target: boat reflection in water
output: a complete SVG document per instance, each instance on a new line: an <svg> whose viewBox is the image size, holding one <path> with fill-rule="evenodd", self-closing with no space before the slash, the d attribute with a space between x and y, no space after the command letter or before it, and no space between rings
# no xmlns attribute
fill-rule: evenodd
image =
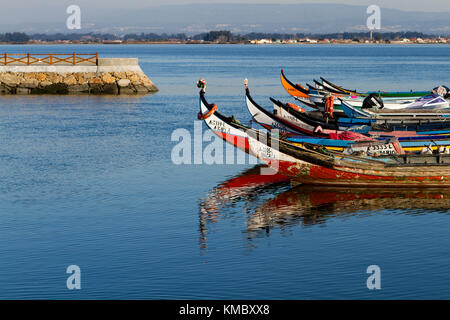
<svg viewBox="0 0 450 320"><path fill-rule="evenodd" d="M272 170L265 165L258 165L243 172L239 175L228 180L220 184L209 193L206 199L201 200L200 205L200 221L201 247L206 249L206 237L208 230L208 224L210 225L218 222L220 218L227 218L226 208L234 206L240 202L247 204L255 203L256 199L264 195L271 194L277 190L281 190L290 185L289 178L273 171L273 174L260 175L261 169Z"/></svg>
<svg viewBox="0 0 450 320"><path fill-rule="evenodd" d="M354 215L370 215L379 213L414 214L424 214L428 212L438 212L447 213L450 208L450 190L446 189L388 188L345 188L302 185L292 187L288 180L279 175L265 176L259 176L259 167L255 167L219 185L200 204L200 229L202 246L206 249L206 236L213 223L229 218L236 217L237 208L242 204L246 225L244 231L249 239L263 235L268 235L273 228L285 229L296 225L309 226L323 223L335 217L348 217Z"/></svg>

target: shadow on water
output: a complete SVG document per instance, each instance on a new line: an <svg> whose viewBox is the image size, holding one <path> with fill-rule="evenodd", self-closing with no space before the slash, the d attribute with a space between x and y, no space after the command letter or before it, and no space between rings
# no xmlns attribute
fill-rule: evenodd
<svg viewBox="0 0 450 320"><path fill-rule="evenodd" d="M276 228L285 230L298 225L305 227L323 224L330 221L334 218L345 218L353 216L363 217L378 214L392 214L419 215L430 213L448 213L450 209L450 190L446 189L390 188L386 189L376 188L344 188L300 185L292 187L288 179L279 174L263 176L259 174L261 166L256 166L220 184L211 191L206 198L200 201L200 248L207 249L207 236L210 229L220 221L235 218L241 206L245 221L245 227L243 231L249 240L256 237L269 236L272 229Z"/></svg>

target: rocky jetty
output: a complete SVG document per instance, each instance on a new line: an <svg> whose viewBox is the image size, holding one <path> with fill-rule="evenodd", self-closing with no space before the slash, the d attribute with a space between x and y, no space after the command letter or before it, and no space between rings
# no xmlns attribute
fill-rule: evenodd
<svg viewBox="0 0 450 320"><path fill-rule="evenodd" d="M130 95L137 94L144 94L156 92L158 89L137 64L137 59L100 59L97 66L11 66L0 68L0 94L113 94L111 95L124 94Z"/></svg>

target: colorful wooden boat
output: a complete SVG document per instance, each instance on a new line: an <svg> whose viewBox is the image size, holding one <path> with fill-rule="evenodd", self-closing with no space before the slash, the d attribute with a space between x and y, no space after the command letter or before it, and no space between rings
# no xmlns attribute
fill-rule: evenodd
<svg viewBox="0 0 450 320"><path fill-rule="evenodd" d="M442 119L444 117L450 117L450 109L448 109L448 101L437 95L428 95L402 108L396 109L391 109L385 108L379 109L365 108L361 109L346 101L341 100L341 107L345 114L349 118L381 119L395 119L402 118L406 119L410 118L426 120L437 119Z"/></svg>
<svg viewBox="0 0 450 320"><path fill-rule="evenodd" d="M430 94L430 91L422 92L375 92L359 93L355 91L342 88L334 85L334 87L330 85L331 83L321 77L322 83L314 80L315 86L307 84L306 88L299 84L295 84L286 78L283 70L281 70L280 78L282 84L286 91L303 104L310 107L317 108L321 111L325 109L324 97L330 94L339 99L335 99L334 104L335 113L342 113L341 101L345 101L355 107L359 108L363 107L364 99L371 94L377 95L383 98L386 109L397 109L413 107L419 107L420 102L415 101L422 97ZM436 104L428 103L429 107L440 108L449 108L448 101L443 99Z"/></svg>
<svg viewBox="0 0 450 320"><path fill-rule="evenodd" d="M323 128L338 130L347 130L361 125L366 126L368 131L371 128L375 130L380 126L385 130L418 131L431 130L450 129L450 113L435 113L437 112L430 113L423 110L419 110L413 113L401 113L403 112L391 113L396 116L391 116L390 113L380 113L380 115L372 113L343 104L343 109L348 117L341 117L337 115L325 119L323 113L317 112L300 112L292 107L291 104L286 104L272 98L270 98L278 115L284 117L293 122L300 121L308 123L314 126L320 126Z"/></svg>
<svg viewBox="0 0 450 320"><path fill-rule="evenodd" d="M268 130L279 130L281 134L300 135L310 135L314 133L315 127L309 126L302 123L296 124L298 123L291 122L284 118L268 111L257 104L253 99L250 94L249 88L246 86L246 101L247 107L253 119L259 124ZM317 132L317 136L328 137L328 134L324 133Z"/></svg>
<svg viewBox="0 0 450 320"><path fill-rule="evenodd" d="M354 187L450 187L450 155L444 154L418 155L401 155L374 157L360 157L312 148L299 147L267 135L262 137L260 133L248 132L249 144L252 151L260 160L299 183L305 184Z"/></svg>
<svg viewBox="0 0 450 320"><path fill-rule="evenodd" d="M331 90L336 90L342 94L353 95L361 95L355 90L351 90L340 87L329 82L325 79L321 77L319 78L323 81L322 82L321 84L324 89L331 92Z"/></svg>
<svg viewBox="0 0 450 320"><path fill-rule="evenodd" d="M206 101L204 88L200 92L200 107L199 120L203 120L209 128L217 135L230 144L243 151L249 153L248 137L246 132L242 130L243 126L233 117L227 117L216 111L217 105L214 109L215 104L210 104Z"/></svg>
<svg viewBox="0 0 450 320"><path fill-rule="evenodd" d="M321 95L314 89L312 94L308 87L303 87L302 85L291 82L285 75L283 69L281 71L280 78L282 85L287 92L303 105L310 108L319 110L324 111L323 94ZM343 112L340 106L340 101L336 100L334 105L336 113L343 113ZM344 98L347 94L340 95L336 94L336 97Z"/></svg>
<svg viewBox="0 0 450 320"><path fill-rule="evenodd" d="M392 139L380 138L374 141L379 141L379 144L373 142L367 143L356 142L349 140L343 140L329 139L310 137L297 137L286 137L285 140L297 146L312 145L322 146L326 149L341 152L358 150L369 154L371 149L372 150L381 154L387 154L392 152L392 146L388 146L388 142ZM441 149L445 152L450 152L450 136L445 136L414 137L418 139L413 139L413 137L401 137L397 139L402 149L406 153L416 153L434 151Z"/></svg>
<svg viewBox="0 0 450 320"><path fill-rule="evenodd" d="M280 109L280 105L276 104L274 106L274 113L270 112L256 103L252 97L251 97L249 88L246 85L246 104L249 111L255 121L268 130L278 130L281 134L294 135L306 135L329 138L331 134L341 136L344 140L347 133L348 127L342 127L336 124L331 123L325 127L315 123L320 120L311 120L308 116L301 113L301 117L296 117L284 112L277 113ZM368 138L363 134L367 134L373 129L369 126L362 125L354 130L354 134L351 139L359 139L363 140ZM413 135L416 133L411 131L409 135Z"/></svg>
<svg viewBox="0 0 450 320"><path fill-rule="evenodd" d="M284 73L283 69L281 69L280 79L282 85L288 93L292 96L296 98L304 98L309 99L309 89L308 89L304 87L299 84L296 84L287 79Z"/></svg>
<svg viewBox="0 0 450 320"><path fill-rule="evenodd" d="M365 97L373 93L378 95L383 98L392 98L396 99L400 98L414 100L423 96L430 94L430 90L426 91L418 91L396 92L372 91L362 93L355 90L349 90L336 85L327 80L322 77L319 78L322 80L321 84L316 81L317 84L322 86L321 89L329 92L338 94L342 95L353 96L358 96ZM310 93L310 88L317 89L319 88L310 85L308 89L299 84L295 83L287 79L282 68L280 77L282 85L288 93L295 97L301 97L308 98Z"/></svg>
<svg viewBox="0 0 450 320"><path fill-rule="evenodd" d="M334 84L322 77L319 78L322 80L322 85L328 86L336 90L352 95L356 95L367 96L374 93L384 98L411 98L415 99L426 95L430 93L430 91L417 91L395 92L372 91L364 93L357 92L356 90L350 90L346 89Z"/></svg>
<svg viewBox="0 0 450 320"><path fill-rule="evenodd" d="M343 113L342 106L341 107L342 101L346 102L357 108L362 108L364 104L364 100L368 97L356 96L351 96L332 94L335 97L334 102L334 106L335 112L339 113ZM310 89L309 100L309 104L314 104L316 109L323 112L325 111L325 97L331 93L315 89ZM395 109L406 108L415 102L415 99L393 98L383 98L384 102L383 103L386 109ZM295 99L303 103L304 103L302 99Z"/></svg>
<svg viewBox="0 0 450 320"><path fill-rule="evenodd" d="M314 117L314 113L305 113L297 111L275 99L270 100L274 103L274 109L275 113L270 112L256 103L251 96L248 86L246 86L246 103L249 111L255 121L268 130L276 129L283 133L315 136L326 138L330 138L330 134L334 136L335 134L345 136L349 131L361 134L360 139L365 135L376 136L390 136L394 137L424 135L432 134L437 135L450 133L449 123L440 121L429 123L424 119L423 124L414 121L410 124L401 122L401 118L396 124L385 120L379 122L372 120L338 118L342 121L337 121L333 118L325 119L322 116ZM354 139L358 138L355 135Z"/></svg>
<svg viewBox="0 0 450 320"><path fill-rule="evenodd" d="M354 136L348 132L344 133L340 136L332 132L325 137L318 137L295 135L285 136L285 140L297 146L312 145L320 146L329 150L344 152L351 150L358 150L368 153L372 152L383 153L392 151L392 146L388 146L392 137L388 136L366 137L358 140L359 136ZM217 135L229 143L245 152L250 153L247 131L256 129L243 125L232 116L228 117L223 115L216 109L210 116L204 119L205 124ZM404 152L408 153L417 152L424 150L436 150L444 148L450 149L450 142L449 135L428 135L426 136L417 136L399 137L398 140ZM200 114L207 114L214 110L214 104L208 103L205 97L205 93L202 89L200 92ZM370 143L364 144L364 140ZM383 148L378 147L383 145Z"/></svg>

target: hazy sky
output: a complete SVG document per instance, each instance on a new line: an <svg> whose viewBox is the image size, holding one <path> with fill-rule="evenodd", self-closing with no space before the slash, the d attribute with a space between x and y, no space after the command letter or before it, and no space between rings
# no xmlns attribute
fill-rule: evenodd
<svg viewBox="0 0 450 320"><path fill-rule="evenodd" d="M0 32L11 31L21 31L29 33L38 32L66 32L65 24L68 17L66 10L70 5L78 5L81 9L82 22L84 30L92 29L98 32L110 32L112 25L116 33L117 28L136 31L155 32L155 17L151 17L152 7L158 6L200 4L225 4L229 3L258 5L259 4L295 4L299 5L309 3L323 4L327 3L363 6L378 5L382 8L396 9L405 11L428 12L440 12L446 22L445 16L450 10L450 0L319 0L191 0L85 0L27 0L25 5L23 1L0 0ZM158 18L164 18L157 26L161 28L164 23L169 22L173 24L182 19L185 11L181 10L170 13L165 17L161 17L158 10L154 11ZM176 30L189 31L192 26L201 23L201 17L197 17L194 12L194 18ZM137 25L133 20L135 16L141 14L141 24ZM270 22L273 17L268 12L265 18ZM365 16L361 15L359 25L364 24ZM417 26L413 26L416 20L411 20L412 29L416 30ZM446 32L450 30L450 26L445 22ZM345 5L340 13L346 13ZM442 22L438 27L442 29ZM303 24L301 28L307 28ZM404 28L401 24L398 28ZM217 21L221 18L219 14ZM221 23L231 23L227 21Z"/></svg>
<svg viewBox="0 0 450 320"><path fill-rule="evenodd" d="M450 12L450 1L448 0L350 0L255 0L168 0L164 1L156 0L60 0L28 0L26 5L20 1L0 0L1 8L0 14L2 15L12 9L24 11L28 11L35 10L35 15L45 10L46 12L59 11L59 8L73 4L83 7L98 8L106 7L113 8L147 7L157 5L178 4L201 3L276 3L280 4L285 3L295 3L299 4L304 3L334 3L356 5L370 5L375 4L381 7L398 9L408 11L423 11L436 12L445 11Z"/></svg>

